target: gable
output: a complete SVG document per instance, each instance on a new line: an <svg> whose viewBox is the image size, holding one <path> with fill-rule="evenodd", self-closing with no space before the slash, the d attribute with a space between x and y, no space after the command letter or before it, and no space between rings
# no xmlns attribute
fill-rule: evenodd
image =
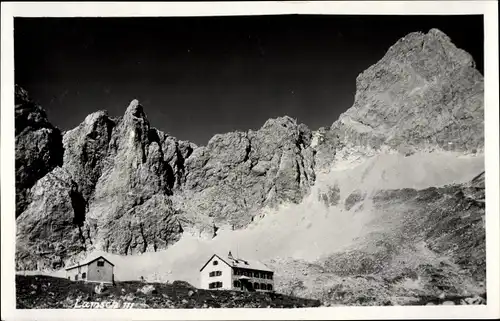
<svg viewBox="0 0 500 321"><path fill-rule="evenodd" d="M87 264L89 264L100 259L102 259L106 262L112 266L114 266L114 264L112 263L104 257L102 256L100 256L86 263Z"/></svg>
<svg viewBox="0 0 500 321"><path fill-rule="evenodd" d="M213 255L212 255L208 261L204 264L200 270L200 272L203 271L208 264L213 261L214 257L218 259L220 261L224 263L228 266L231 267L231 265L226 262L226 261L216 254L215 254Z"/></svg>
<svg viewBox="0 0 500 321"><path fill-rule="evenodd" d="M78 267L89 265L95 261L96 261L100 259L104 260L106 262L113 267L114 267L114 264L112 263L103 256L99 256L94 258L83 262L79 264L74 265L66 268L66 270L71 270Z"/></svg>
<svg viewBox="0 0 500 321"><path fill-rule="evenodd" d="M95 266L99 268L100 267L108 267L113 268L114 265L110 262L107 260L103 258L97 258L87 263L88 266ZM99 266L99 262L103 262L103 265Z"/></svg>

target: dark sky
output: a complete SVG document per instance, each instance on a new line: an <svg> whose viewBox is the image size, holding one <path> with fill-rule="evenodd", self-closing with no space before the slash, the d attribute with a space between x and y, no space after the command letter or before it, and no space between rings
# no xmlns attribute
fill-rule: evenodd
<svg viewBox="0 0 500 321"><path fill-rule="evenodd" d="M447 34L457 46L472 54L480 71L483 72L483 16L376 16L289 15L283 16L148 18L16 18L14 23L15 59L15 82L23 87L45 108L52 123L64 130L77 126L89 112L105 109L113 116L122 115L131 100L137 98L143 105L152 125L174 136L203 145L215 134L236 130L259 129L268 118L286 115L296 118L313 129L331 125L353 102L357 75L380 59L392 44L410 32L438 28Z"/></svg>

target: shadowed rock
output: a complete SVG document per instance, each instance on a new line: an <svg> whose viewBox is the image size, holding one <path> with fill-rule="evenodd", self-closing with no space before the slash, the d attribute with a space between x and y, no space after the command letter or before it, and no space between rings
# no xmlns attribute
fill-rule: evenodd
<svg viewBox="0 0 500 321"><path fill-rule="evenodd" d="M55 167L62 165L63 159L63 152L62 137L60 131L48 121L45 111L35 102L30 99L27 92L16 84L15 89L15 156L16 178L16 218L22 213L29 203L29 189L41 178Z"/></svg>

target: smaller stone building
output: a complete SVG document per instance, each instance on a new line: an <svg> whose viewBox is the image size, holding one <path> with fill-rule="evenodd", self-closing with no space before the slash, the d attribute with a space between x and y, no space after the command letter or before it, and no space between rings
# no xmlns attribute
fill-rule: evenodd
<svg viewBox="0 0 500 321"><path fill-rule="evenodd" d="M69 280L78 281L92 282L114 284L114 264L102 256L100 256L95 258L89 259L76 265L71 266L66 268L66 275Z"/></svg>

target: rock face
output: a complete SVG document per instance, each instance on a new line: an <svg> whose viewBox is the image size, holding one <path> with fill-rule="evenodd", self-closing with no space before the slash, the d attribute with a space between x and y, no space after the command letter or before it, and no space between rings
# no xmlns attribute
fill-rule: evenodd
<svg viewBox="0 0 500 321"><path fill-rule="evenodd" d="M105 159L107 155L112 131L116 123L108 117L107 113L103 111L99 111L89 115L85 119L80 125L72 130L65 132L63 138L63 142L65 151L64 156L64 166L72 175L78 185L83 196L87 200L92 196L97 182L105 166Z"/></svg>
<svg viewBox="0 0 500 321"><path fill-rule="evenodd" d="M283 201L300 202L315 180L314 165L314 152L310 146L311 132L303 125L298 125L290 116L268 120L259 131L236 132L213 136L206 147L196 148L185 164L187 173L184 187L184 196L179 203L188 204L184 209L187 215L212 217L215 223L228 224L236 228L244 227L251 221L253 216L265 205L271 206Z"/></svg>
<svg viewBox="0 0 500 321"><path fill-rule="evenodd" d="M48 121L45 111L35 102L29 98L27 92L18 86L15 86L15 144L16 192L16 218L24 210L29 202L29 189L41 178L55 167L62 165L63 155L62 137L60 131Z"/></svg>
<svg viewBox="0 0 500 321"><path fill-rule="evenodd" d="M104 110L91 114L76 128L65 133L63 140L65 148L63 165L39 180L32 190L31 202L17 220L17 260L19 267L30 269L37 267L51 267L62 265L62 260L96 248L118 253L127 254L163 248L177 240L182 230L170 198L175 181L174 172L168 161L170 157L179 174L179 157L165 156L162 149L164 143L156 133L156 129L151 128L142 107L137 101L133 101L121 119L110 119ZM181 148L175 147L174 152L182 156Z"/></svg>
<svg viewBox="0 0 500 321"><path fill-rule="evenodd" d="M178 189L184 185L186 172L185 167L185 163L186 161L197 147L196 145L190 142L178 140L174 137L168 135L156 129L152 129L149 134L153 137L158 137L154 139L159 141L164 154L163 159L169 164L173 171L173 187Z"/></svg>
<svg viewBox="0 0 500 321"><path fill-rule="evenodd" d="M31 202L26 209L17 219L16 261L18 268L27 269L40 268L59 268L65 265L62 259L79 253L85 249L84 237L81 227L85 218L86 205L78 191L77 186L70 174L64 169L58 167L38 181L32 189Z"/></svg>
<svg viewBox="0 0 500 321"><path fill-rule="evenodd" d="M138 250L143 253L148 247L155 248L175 240L174 232L176 228L173 210L168 196L172 194L171 190L174 180L172 168L164 159L160 143L156 135L150 135L151 128L141 105L135 99L127 109L123 118L118 121L110 136L107 154L103 160L106 164L96 185L94 194L87 213L86 228L91 236L89 242L93 242L99 249L125 254L129 254Z"/></svg>
<svg viewBox="0 0 500 321"><path fill-rule="evenodd" d="M288 117L268 120L259 131L239 132L217 135L204 147L178 140L151 127L142 106L134 99L121 118L111 119L104 110L91 114L76 128L65 133L63 138L64 152L62 167L48 174L35 185L31 202L18 220L18 267L30 268L59 266L62 258L77 256L79 252L96 249L123 254L131 254L162 249L177 241L184 228L205 231L212 229L214 224L240 228L249 224L256 213L265 206L272 206L284 201L300 202L314 182L314 151L310 147L311 131ZM49 232L56 225L56 232Z"/></svg>
<svg viewBox="0 0 500 321"><path fill-rule="evenodd" d="M419 150L431 150L436 149L471 152L483 150L484 144L484 88L483 77L476 69L472 57L466 52L457 48L445 34L435 28L425 34L417 32L409 34L391 47L383 58L358 76L356 80L356 92L354 105L342 115L331 127L331 133L322 134L328 138L325 144L331 146L332 141L339 156L352 155L362 150L362 154L369 154L385 148L408 154Z"/></svg>
<svg viewBox="0 0 500 321"><path fill-rule="evenodd" d="M121 254L130 254L163 249L176 242L185 230L214 237L218 228L245 228L264 207L272 207L284 202L300 203L315 183L317 173L343 157L365 156L388 149L406 154L424 150L441 149L476 153L483 151L483 80L469 55L452 44L449 38L438 30L431 30L428 34L412 33L396 43L379 62L358 76L355 104L330 127L314 132L287 116L268 120L259 130L215 135L203 148L177 139L151 127L142 106L134 99L121 118L111 118L104 110L88 115L82 123L62 136L47 120L42 109L28 99L25 91L16 87L16 124L17 262L18 268L58 267L88 250L98 249ZM330 207L339 205L341 185L321 193L319 201ZM367 195L354 192L345 204L344 210L356 212Z"/></svg>

